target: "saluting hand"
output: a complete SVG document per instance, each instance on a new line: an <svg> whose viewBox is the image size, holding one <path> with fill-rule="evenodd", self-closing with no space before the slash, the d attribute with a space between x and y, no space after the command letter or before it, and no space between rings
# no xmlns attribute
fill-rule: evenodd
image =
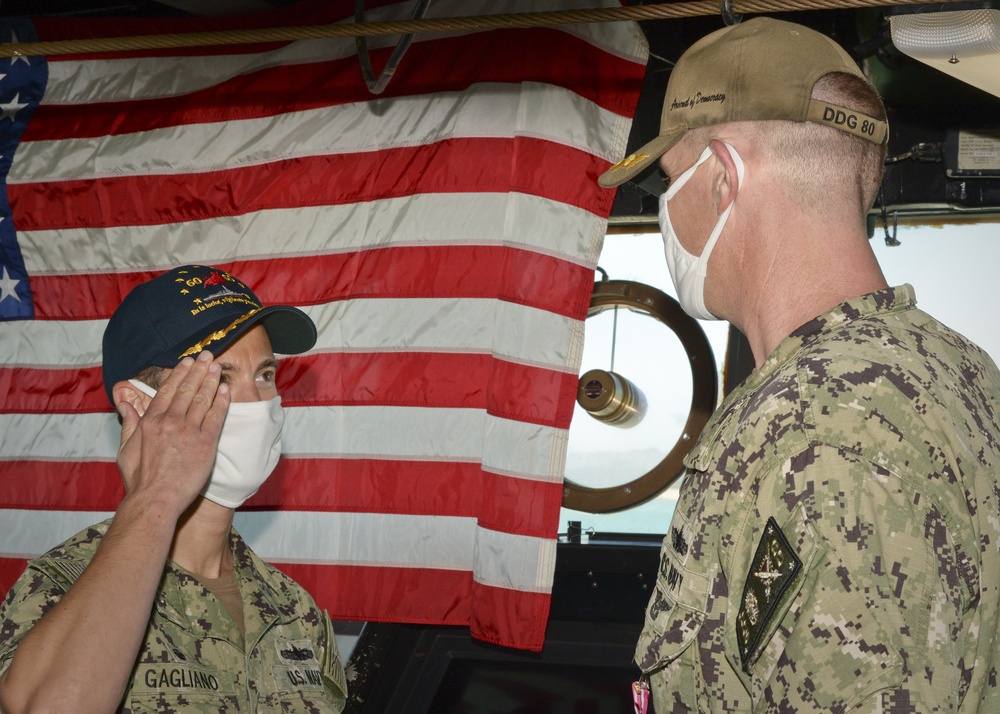
<svg viewBox="0 0 1000 714"><path fill-rule="evenodd" d="M132 405L124 401L120 403L123 418L118 462L129 496L136 497L141 495L163 504L179 517L203 489L211 473L217 451L219 438L231 399L228 387L220 382L221 369L210 352L202 351L196 359L186 358L174 367L141 417Z"/></svg>

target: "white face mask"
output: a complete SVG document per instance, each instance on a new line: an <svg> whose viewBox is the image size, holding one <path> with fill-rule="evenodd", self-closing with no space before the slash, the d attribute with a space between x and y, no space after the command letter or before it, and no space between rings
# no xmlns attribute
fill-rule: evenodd
<svg viewBox="0 0 1000 714"><path fill-rule="evenodd" d="M730 203L720 216L700 256L689 253L681 244L670 221L667 204L693 175L697 168L712 155L711 147L706 147L695 164L670 183L669 188L659 199L659 222L664 240L666 261L681 306L687 314L700 319L711 320L721 319L707 310L704 300L704 291L708 262L715 245L725 226L734 202ZM744 185L744 163L732 145L726 144L737 168L739 189Z"/></svg>
<svg viewBox="0 0 1000 714"><path fill-rule="evenodd" d="M284 417L280 396L269 400L252 402L231 402L219 440L217 455L211 476L202 494L205 498L228 508L237 508L256 493L276 467L281 451L281 434ZM129 382L146 395L154 398L157 392L142 382L133 379Z"/></svg>

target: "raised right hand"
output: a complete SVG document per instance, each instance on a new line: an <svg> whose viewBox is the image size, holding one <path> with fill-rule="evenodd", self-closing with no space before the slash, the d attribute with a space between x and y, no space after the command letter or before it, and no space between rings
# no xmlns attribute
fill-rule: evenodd
<svg viewBox="0 0 1000 714"><path fill-rule="evenodd" d="M186 358L174 367L141 417L132 405L124 401L120 405L123 419L118 461L129 497L144 497L163 504L178 517L194 500L203 489L212 471L217 451L219 437L230 404L230 394L226 385L220 385L220 369L210 352L202 351L196 359Z"/></svg>

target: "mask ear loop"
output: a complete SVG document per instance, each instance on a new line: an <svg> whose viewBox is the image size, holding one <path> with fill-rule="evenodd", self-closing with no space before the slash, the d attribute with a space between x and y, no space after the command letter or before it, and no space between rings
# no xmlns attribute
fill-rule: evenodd
<svg viewBox="0 0 1000 714"><path fill-rule="evenodd" d="M699 258L698 275L703 279L707 274L707 263L712 251L725 226L735 201L735 196L720 216ZM737 169L737 190L743 186L745 170L744 162L734 147L726 143Z"/></svg>

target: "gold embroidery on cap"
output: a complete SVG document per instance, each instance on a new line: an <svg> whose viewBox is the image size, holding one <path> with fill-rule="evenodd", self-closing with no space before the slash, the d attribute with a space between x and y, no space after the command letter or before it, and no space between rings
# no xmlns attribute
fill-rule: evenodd
<svg viewBox="0 0 1000 714"><path fill-rule="evenodd" d="M609 171L617 171L627 169L636 164L650 157L649 154L633 154L620 161L610 168Z"/></svg>
<svg viewBox="0 0 1000 714"><path fill-rule="evenodd" d="M178 359L198 353L204 349L213 342L223 338L236 327L258 312L260 308L253 310L236 320L228 326L209 335L203 340L194 345L180 355Z"/></svg>

